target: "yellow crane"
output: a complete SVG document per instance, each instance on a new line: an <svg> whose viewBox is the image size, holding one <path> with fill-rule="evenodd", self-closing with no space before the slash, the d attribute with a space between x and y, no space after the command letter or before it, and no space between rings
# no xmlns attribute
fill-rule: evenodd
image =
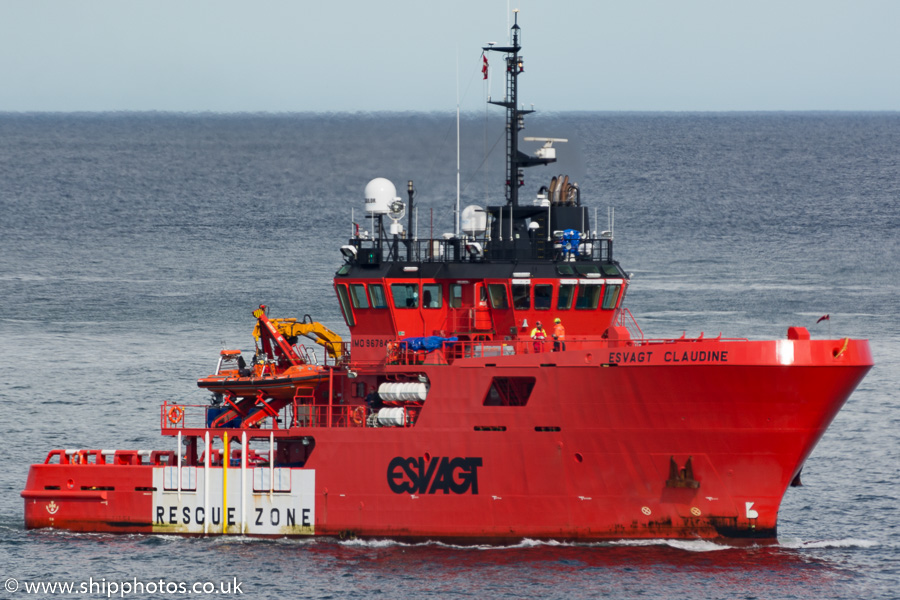
<svg viewBox="0 0 900 600"><path fill-rule="evenodd" d="M326 352L337 360L342 356L343 352L341 337L320 323L313 321L307 314L300 323L296 318L289 318L269 319L270 323L286 338L298 337L303 336L324 347ZM253 336L256 341L260 342L260 325L258 320L253 331Z"/></svg>

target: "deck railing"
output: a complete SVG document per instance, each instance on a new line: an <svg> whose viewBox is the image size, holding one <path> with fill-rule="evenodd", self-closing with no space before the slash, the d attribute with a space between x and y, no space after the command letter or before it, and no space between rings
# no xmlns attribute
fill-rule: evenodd
<svg viewBox="0 0 900 600"><path fill-rule="evenodd" d="M613 321L614 326L626 327L632 339L643 340L644 336L643 332L632 313L628 308L623 307L618 309Z"/></svg>
<svg viewBox="0 0 900 600"><path fill-rule="evenodd" d="M620 339L598 338L582 338L559 341L548 339L541 341L526 339L445 342L442 347L432 351L422 351L402 350L396 342L389 346L386 362L389 365L449 365L460 359L504 357L520 355L541 354L551 355L575 351L596 350L625 347L640 347L654 345L672 344L678 342L726 342L747 341L746 338L705 338L702 333L698 338L628 338ZM632 317L631 326L628 321L630 311L617 316L622 325L642 336L642 332Z"/></svg>
<svg viewBox="0 0 900 600"><path fill-rule="evenodd" d="M600 237L580 239L577 248L566 248L560 240L535 239L531 240L495 240L451 238L423 239L390 239L352 238L348 244L356 249L355 261L363 265L375 265L385 262L431 263L436 262L478 262L526 260L547 260L555 262L612 262L612 240Z"/></svg>
<svg viewBox="0 0 900 600"><path fill-rule="evenodd" d="M318 428L337 427L365 427L367 415L360 405L331 404L312 403L310 398L298 398L278 411L274 417L268 416L252 426L245 428L257 431L275 431L299 427L314 427ZM222 414L223 406L187 404L178 404L166 402L160 406L160 423L163 433L175 434L179 431L209 429L241 429L242 418L238 416L213 428L213 423ZM249 410L253 412L259 408Z"/></svg>

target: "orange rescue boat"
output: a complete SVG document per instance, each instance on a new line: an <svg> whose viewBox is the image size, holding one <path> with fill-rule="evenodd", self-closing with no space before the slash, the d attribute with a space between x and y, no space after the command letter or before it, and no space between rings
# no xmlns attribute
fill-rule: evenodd
<svg viewBox="0 0 900 600"><path fill-rule="evenodd" d="M257 322L253 335L258 343L252 363L248 366L240 350L222 350L215 373L199 379L198 386L216 394L216 404L224 404L222 411L210 417L210 427L242 426L254 426L267 417L277 418L278 412L287 404L298 398L311 397L317 386L328 379L327 369L318 363L314 352L296 342L300 336L309 337L324 347L328 353L337 359L341 356L341 338L307 316L300 323L295 319L268 319L265 304L254 312Z"/></svg>

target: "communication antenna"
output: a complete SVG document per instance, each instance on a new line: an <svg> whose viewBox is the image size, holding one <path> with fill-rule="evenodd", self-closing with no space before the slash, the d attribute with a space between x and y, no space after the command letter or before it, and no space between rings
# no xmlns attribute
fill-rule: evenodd
<svg viewBox="0 0 900 600"><path fill-rule="evenodd" d="M459 80L459 53L457 47L456 72L456 151L457 166L456 173L456 195L455 218L455 226L454 233L456 238L460 238L460 144L460 103Z"/></svg>

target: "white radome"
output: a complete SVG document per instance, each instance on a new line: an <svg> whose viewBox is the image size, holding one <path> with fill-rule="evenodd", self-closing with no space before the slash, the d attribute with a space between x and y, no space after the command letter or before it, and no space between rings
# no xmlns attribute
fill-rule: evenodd
<svg viewBox="0 0 900 600"><path fill-rule="evenodd" d="M484 233L486 226L486 213L484 209L477 205L471 205L464 208L461 214L462 225L461 230L466 234L474 237Z"/></svg>
<svg viewBox="0 0 900 600"><path fill-rule="evenodd" d="M385 178L380 177L372 180L365 186L365 207L366 211L372 214L386 214L390 212L391 204L397 198L396 189L393 183L389 180Z"/></svg>

